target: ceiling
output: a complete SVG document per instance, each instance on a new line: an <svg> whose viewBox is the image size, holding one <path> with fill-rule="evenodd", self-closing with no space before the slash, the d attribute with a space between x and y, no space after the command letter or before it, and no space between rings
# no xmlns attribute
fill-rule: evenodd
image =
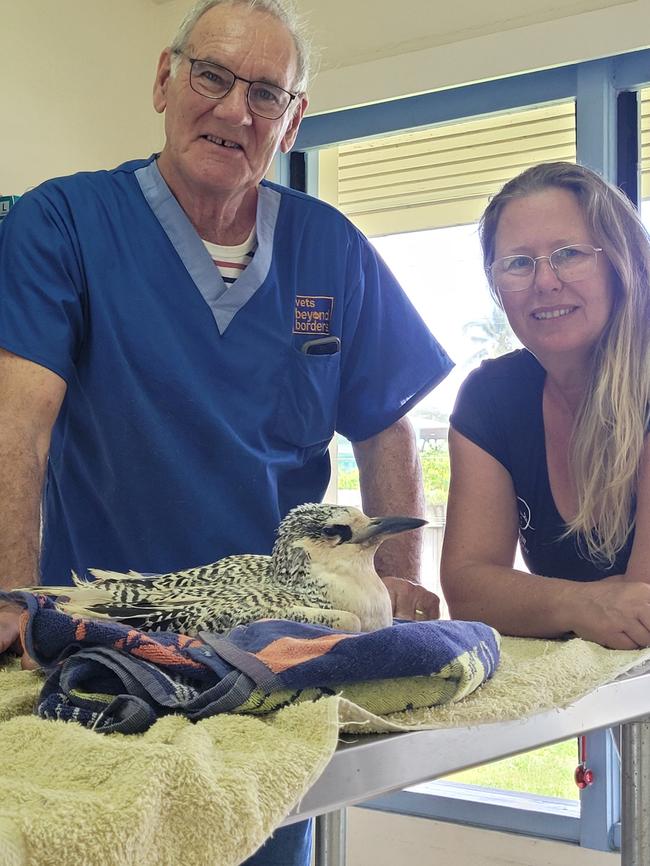
<svg viewBox="0 0 650 866"><path fill-rule="evenodd" d="M488 3L471 0L438 3L433 0L407 0L378 2L373 0L296 0L296 4L306 17L314 34L314 43L322 48L321 68L325 70L453 43L467 39L568 17L578 14L626 4L628 0L523 0L492 0Z"/></svg>
<svg viewBox="0 0 650 866"><path fill-rule="evenodd" d="M583 13L625 4L635 0L492 0L488 3L477 0L456 0L440 4L434 0L364 0L293 0L299 11L303 14L314 37L314 42L321 50L320 67L323 71L452 43L466 39L567 17ZM152 4L168 6L180 18L190 4L190 0L151 0Z"/></svg>

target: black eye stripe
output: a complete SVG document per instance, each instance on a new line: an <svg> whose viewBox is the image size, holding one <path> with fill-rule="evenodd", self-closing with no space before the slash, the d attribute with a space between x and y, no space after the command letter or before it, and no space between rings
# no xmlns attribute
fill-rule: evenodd
<svg viewBox="0 0 650 866"><path fill-rule="evenodd" d="M336 524L334 525L323 527L322 534L328 537L338 537L341 539L341 543L349 541L353 535L350 526L342 524Z"/></svg>

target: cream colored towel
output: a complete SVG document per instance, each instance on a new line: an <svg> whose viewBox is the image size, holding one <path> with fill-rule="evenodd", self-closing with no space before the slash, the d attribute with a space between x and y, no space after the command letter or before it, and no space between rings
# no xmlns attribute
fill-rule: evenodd
<svg viewBox="0 0 650 866"><path fill-rule="evenodd" d="M494 677L462 701L441 706L379 716L361 711L349 689L345 696L350 701L339 708L342 730L370 733L469 726L485 723L525 718L551 709L564 707L650 658L650 649L634 651L618 651L606 649L596 644L578 639L558 641L502 637L500 664ZM650 688L647 707L650 714ZM363 684L364 689L372 684Z"/></svg>
<svg viewBox="0 0 650 866"><path fill-rule="evenodd" d="M336 746L338 731L337 698L287 707L267 718L221 715L193 724L180 716L167 716L142 735L100 735L73 723L47 721L21 714L0 724L0 866L236 866L253 853L283 820L326 766ZM0 673L0 705L4 716L27 711L42 684L37 675L23 672Z"/></svg>
<svg viewBox="0 0 650 866"><path fill-rule="evenodd" d="M572 702L650 657L650 650L631 652L611 651L580 640L558 642L504 638L500 666L492 680L463 701L446 706L378 716L359 707L372 683L346 687L345 696L290 706L267 717L221 715L193 724L178 716L164 717L142 736L100 735L72 723L45 721L29 715L42 684L39 675L15 670L0 672L0 866L204 866L234 866L245 860L282 821L323 769L334 751L338 729L360 732L408 730L478 724L524 717Z"/></svg>

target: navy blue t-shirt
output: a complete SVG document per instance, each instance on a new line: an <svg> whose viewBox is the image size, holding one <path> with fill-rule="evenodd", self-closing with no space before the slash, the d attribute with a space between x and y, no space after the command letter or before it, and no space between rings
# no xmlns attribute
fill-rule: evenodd
<svg viewBox="0 0 650 866"><path fill-rule="evenodd" d="M625 572L633 541L632 534L611 568L607 569L590 561L580 550L575 537L562 537L566 527L552 497L548 472L543 420L543 390L546 373L534 356L526 350L519 350L496 359L484 361L479 368L470 374L461 388L450 422L454 429L499 461L511 475L518 503L519 515L519 537L523 558L532 573L552 577L584 581L590 581Z"/></svg>

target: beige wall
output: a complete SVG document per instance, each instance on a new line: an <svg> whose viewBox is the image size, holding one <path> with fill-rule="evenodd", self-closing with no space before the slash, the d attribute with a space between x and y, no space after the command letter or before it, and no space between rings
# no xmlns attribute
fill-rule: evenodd
<svg viewBox="0 0 650 866"><path fill-rule="evenodd" d="M357 808L348 810L348 866L569 866L620 866L620 854L595 851L568 844L422 819Z"/></svg>
<svg viewBox="0 0 650 866"><path fill-rule="evenodd" d="M175 27L176 11L154 5L148 0L0 0L0 31L2 39L0 97L0 194L19 194L46 178L79 170L110 167L129 158L145 156L160 146L162 139L162 122L151 106L151 86L159 51Z"/></svg>

